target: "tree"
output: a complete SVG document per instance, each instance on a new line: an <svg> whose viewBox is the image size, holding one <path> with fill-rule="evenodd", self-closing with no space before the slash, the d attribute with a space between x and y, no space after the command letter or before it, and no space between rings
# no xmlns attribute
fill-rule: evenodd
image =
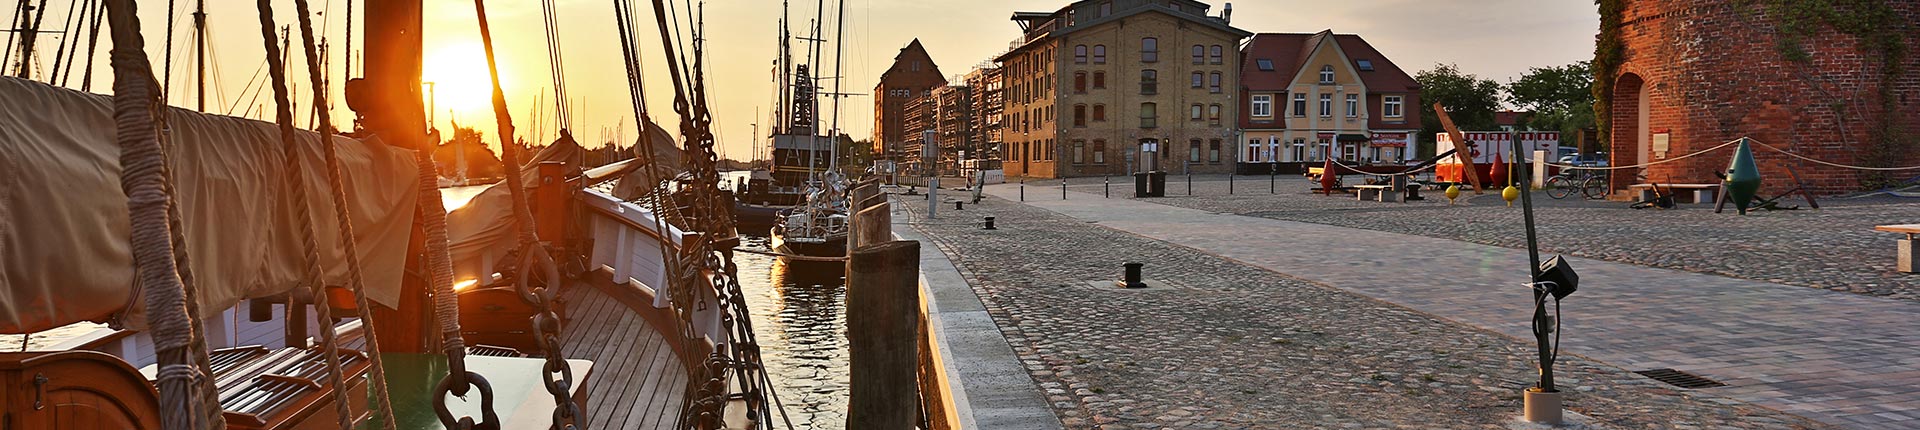
<svg viewBox="0 0 1920 430"><path fill-rule="evenodd" d="M458 165L462 158L456 153L464 153L464 161L467 167L467 176L472 179L483 180L503 177L500 161L493 151L485 145L483 133L474 128L455 125L451 138L436 148L432 155L434 160L441 166L439 170L446 176L457 175Z"/></svg>
<svg viewBox="0 0 1920 430"><path fill-rule="evenodd" d="M1423 156L1432 156L1436 133L1445 132L1431 106L1436 102L1445 107L1451 120L1462 130L1486 130L1495 128L1494 112L1500 108L1500 94L1503 87L1497 82L1461 72L1455 64L1436 64L1434 68L1419 72L1415 77L1421 86L1422 131L1419 137Z"/></svg>
<svg viewBox="0 0 1920 430"><path fill-rule="evenodd" d="M1514 105L1534 112L1527 124L1534 129L1560 131L1564 140L1572 139L1582 129L1594 126L1593 70L1589 61L1583 61L1563 66L1531 69L1521 77L1507 86L1507 101Z"/></svg>
<svg viewBox="0 0 1920 430"><path fill-rule="evenodd" d="M868 140L856 140L845 134L840 134L838 141L838 149L839 165L842 171L859 172L864 170L872 161L872 143ZM852 176L858 176L857 172Z"/></svg>

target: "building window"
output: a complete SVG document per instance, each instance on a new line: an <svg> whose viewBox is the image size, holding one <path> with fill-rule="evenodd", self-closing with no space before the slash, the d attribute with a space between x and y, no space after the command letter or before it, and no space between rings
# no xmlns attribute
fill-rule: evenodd
<svg viewBox="0 0 1920 430"><path fill-rule="evenodd" d="M1292 115L1298 117L1304 117L1307 110L1306 107L1306 95L1303 93L1297 93L1293 95Z"/></svg>
<svg viewBox="0 0 1920 430"><path fill-rule="evenodd" d="M1222 45L1212 45L1210 48L1210 56L1211 64L1218 65L1223 64L1224 51Z"/></svg>
<svg viewBox="0 0 1920 430"><path fill-rule="evenodd" d="M1209 76L1209 92L1217 94L1222 92L1222 74L1219 72L1212 72Z"/></svg>
<svg viewBox="0 0 1920 430"><path fill-rule="evenodd" d="M1402 96L1383 96L1382 116L1393 118L1399 118L1403 116L1402 109Z"/></svg>
<svg viewBox="0 0 1920 430"><path fill-rule="evenodd" d="M1319 113L1321 117L1332 117L1332 94L1323 93L1319 95Z"/></svg>
<svg viewBox="0 0 1920 430"><path fill-rule="evenodd" d="M1189 152L1188 161L1197 163L1201 161L1202 150L1201 139L1191 139L1189 143Z"/></svg>
<svg viewBox="0 0 1920 430"><path fill-rule="evenodd" d="M1157 107L1154 102L1141 103L1140 110L1140 128L1157 128Z"/></svg>
<svg viewBox="0 0 1920 430"><path fill-rule="evenodd" d="M1361 71L1374 71L1375 69L1373 63L1368 59L1360 59L1356 61L1357 68Z"/></svg>
<svg viewBox="0 0 1920 430"><path fill-rule="evenodd" d="M1083 71L1076 71L1074 75L1074 89L1075 93L1085 94L1087 85L1087 74Z"/></svg>
<svg viewBox="0 0 1920 430"><path fill-rule="evenodd" d="M1256 65L1259 71L1275 71L1274 66L1272 60L1268 59L1256 59Z"/></svg>
<svg viewBox="0 0 1920 430"><path fill-rule="evenodd" d="M1092 120L1098 122L1102 122L1106 121L1106 112L1104 104L1094 104L1092 110Z"/></svg>
<svg viewBox="0 0 1920 430"><path fill-rule="evenodd" d="M1209 142L1209 153L1208 155L1210 163L1217 163L1221 162L1221 139L1211 139Z"/></svg>
<svg viewBox="0 0 1920 430"><path fill-rule="evenodd" d="M1202 119L1202 105L1197 103L1190 106L1190 121L1198 121Z"/></svg>
<svg viewBox="0 0 1920 430"><path fill-rule="evenodd" d="M1076 127L1086 127L1087 106L1083 104L1079 105L1075 105L1073 109L1073 125Z"/></svg>
<svg viewBox="0 0 1920 430"><path fill-rule="evenodd" d="M1191 75L1191 88L1197 89L1203 87L1203 73L1195 71Z"/></svg>
<svg viewBox="0 0 1920 430"><path fill-rule="evenodd" d="M1257 138L1247 140L1246 153L1247 155L1245 160L1249 162L1253 162L1272 161L1270 160L1264 160L1260 155L1260 145L1262 141Z"/></svg>
<svg viewBox="0 0 1920 430"><path fill-rule="evenodd" d="M1105 164L1104 154L1106 153L1106 145L1104 140L1097 139L1093 141L1092 162L1096 164Z"/></svg>
<svg viewBox="0 0 1920 430"><path fill-rule="evenodd" d="M1095 71L1093 74L1093 83L1092 87L1096 89L1102 89L1106 88L1106 76L1104 71Z"/></svg>
<svg viewBox="0 0 1920 430"><path fill-rule="evenodd" d="M1140 93L1144 95L1151 95L1157 93L1157 72L1152 69L1147 69L1141 71Z"/></svg>
<svg viewBox="0 0 1920 430"><path fill-rule="evenodd" d="M911 63L911 70L914 71L920 71L921 69L921 62L916 60Z"/></svg>
<svg viewBox="0 0 1920 430"><path fill-rule="evenodd" d="M1073 164L1081 164L1085 163L1085 140L1074 140L1072 143L1072 152L1071 159Z"/></svg>
<svg viewBox="0 0 1920 430"><path fill-rule="evenodd" d="M1111 15L1112 11L1112 2L1102 2L1099 6L1099 17L1105 17Z"/></svg>
<svg viewBox="0 0 1920 430"><path fill-rule="evenodd" d="M1074 48L1074 62L1077 64L1087 64L1087 45L1076 45Z"/></svg>
<svg viewBox="0 0 1920 430"><path fill-rule="evenodd" d="M1358 116L1358 94L1346 94L1345 97L1346 117L1350 118L1354 118Z"/></svg>
<svg viewBox="0 0 1920 430"><path fill-rule="evenodd" d="M1199 65L1204 63L1204 53L1205 47L1202 45L1192 45L1192 64Z"/></svg>
<svg viewBox="0 0 1920 430"><path fill-rule="evenodd" d="M1334 68L1330 65L1325 65L1321 70L1319 74L1319 83L1324 84L1333 84L1335 79L1334 76Z"/></svg>
<svg viewBox="0 0 1920 430"><path fill-rule="evenodd" d="M1141 39L1141 61L1149 63L1157 62L1158 49L1157 44L1157 38L1148 37Z"/></svg>
<svg viewBox="0 0 1920 430"><path fill-rule="evenodd" d="M1271 95L1252 95L1250 109L1252 117L1272 117L1272 99Z"/></svg>
<svg viewBox="0 0 1920 430"><path fill-rule="evenodd" d="M1208 117L1211 122L1216 125L1220 122L1222 110L1222 105L1218 104L1213 104L1208 106Z"/></svg>
<svg viewBox="0 0 1920 430"><path fill-rule="evenodd" d="M1092 60L1093 64L1106 64L1107 56L1106 47L1103 45L1094 45L1093 48Z"/></svg>

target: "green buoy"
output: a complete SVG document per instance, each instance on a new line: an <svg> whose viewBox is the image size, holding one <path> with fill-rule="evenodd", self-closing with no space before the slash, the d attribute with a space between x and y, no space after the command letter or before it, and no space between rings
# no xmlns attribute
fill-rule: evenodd
<svg viewBox="0 0 1920 430"><path fill-rule="evenodd" d="M1761 184L1761 177L1746 138L1742 138L1727 169L1726 179L1723 187L1737 207L1739 214L1744 215L1749 207Z"/></svg>

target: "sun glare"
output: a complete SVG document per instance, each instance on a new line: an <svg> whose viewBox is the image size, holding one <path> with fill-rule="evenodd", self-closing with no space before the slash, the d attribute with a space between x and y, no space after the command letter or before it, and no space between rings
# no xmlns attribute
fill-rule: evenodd
<svg viewBox="0 0 1920 430"><path fill-rule="evenodd" d="M433 108L441 112L452 111L464 114L473 114L491 111L491 83L484 50L478 42L467 42L438 47L422 64L422 82L432 82ZM503 88L511 91L512 80L507 68L502 66L501 79Z"/></svg>

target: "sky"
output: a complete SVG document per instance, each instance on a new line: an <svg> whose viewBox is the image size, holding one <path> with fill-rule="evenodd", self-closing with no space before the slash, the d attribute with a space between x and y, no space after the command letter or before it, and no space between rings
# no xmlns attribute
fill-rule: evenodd
<svg viewBox="0 0 1920 430"><path fill-rule="evenodd" d="M1555 66L1590 59L1599 16L1588 0L1360 0L1340 1L1257 0L1233 2L1232 25L1253 32L1317 32L1323 30L1361 35L1409 74L1443 63L1456 63L1462 71L1506 84L1533 67ZM859 93L841 100L839 127L857 140L871 137L873 88L899 49L918 37L943 73L956 78L1005 49L1020 31L1009 18L1013 11L1055 11L1066 1L965 0L844 0L842 93ZM723 156L746 159L756 135L764 135L774 93L771 73L782 3L775 0L712 0L704 5L709 99ZM588 147L637 138L611 1L555 0L575 137ZM453 123L480 128L491 143L496 130L490 105L488 81L472 1L425 0L425 81L434 82L433 117L439 129L449 131ZM532 141L552 140L557 121L540 1L488 2L487 7L510 115L522 137ZM208 111L271 120L272 93L257 90L267 81L256 2L243 0L204 0L208 12L210 52ZM640 1L642 45L647 107L654 118L678 136L672 89L649 2ZM177 16L170 104L194 108L190 15L196 0L174 0ZM329 72L339 84L350 74L346 67L346 0L309 0L329 44ZM158 76L164 73L167 1L140 1L142 26ZM788 8L796 36L804 36L821 1L792 1ZM50 0L42 30L62 28L71 1ZM298 89L295 105L311 107L311 85L303 68L295 67L288 76ZM96 58L94 92L108 92L105 34ZM350 116L337 83L330 86L335 122L344 129ZM61 35L46 35L39 44L41 69L49 67ZM293 1L273 0L277 25L294 25ZM827 1L826 38L834 39L833 1ZM833 42L829 39L823 68L831 70ZM831 102L822 101L823 122L831 122ZM77 67L68 86L79 87ZM310 115L300 114L299 125L308 126ZM300 51L300 38L295 28L294 52ZM302 55L294 54L293 65L304 64ZM356 30L354 45L366 42ZM794 41L797 56L804 42Z"/></svg>

